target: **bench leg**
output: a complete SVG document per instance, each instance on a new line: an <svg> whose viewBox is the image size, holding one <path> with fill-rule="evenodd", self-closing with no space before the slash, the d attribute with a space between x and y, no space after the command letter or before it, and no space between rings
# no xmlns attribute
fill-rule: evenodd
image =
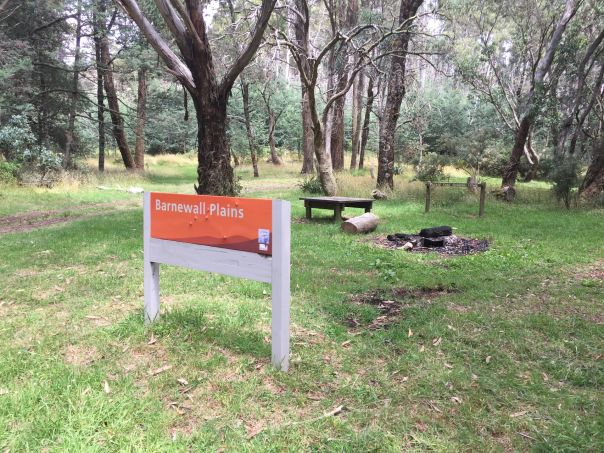
<svg viewBox="0 0 604 453"><path fill-rule="evenodd" d="M312 209L310 205L307 205L305 206L306 210L306 219L309 219L309 221L312 217Z"/></svg>
<svg viewBox="0 0 604 453"><path fill-rule="evenodd" d="M367 213L371 212L371 208L366 207L364 210L365 213Z"/></svg>
<svg viewBox="0 0 604 453"><path fill-rule="evenodd" d="M341 222L342 220L341 211L342 213L342 207L338 205L334 209L334 221L337 222Z"/></svg>

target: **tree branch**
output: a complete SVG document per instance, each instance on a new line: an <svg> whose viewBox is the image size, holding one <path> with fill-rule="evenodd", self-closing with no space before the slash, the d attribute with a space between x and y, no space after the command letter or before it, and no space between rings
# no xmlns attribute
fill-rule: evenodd
<svg viewBox="0 0 604 453"><path fill-rule="evenodd" d="M114 0L119 4L138 26L154 49L155 49L166 64L168 68L189 91L193 92L196 87L190 70L180 59L169 46L154 27L143 14L135 0Z"/></svg>
<svg viewBox="0 0 604 453"><path fill-rule="evenodd" d="M241 72L248 64L253 57L262 39L272 12L275 6L276 0L262 0L260 12L257 22L251 38L246 47L231 66L225 75L220 84L219 90L222 96L226 96L232 87L236 79Z"/></svg>

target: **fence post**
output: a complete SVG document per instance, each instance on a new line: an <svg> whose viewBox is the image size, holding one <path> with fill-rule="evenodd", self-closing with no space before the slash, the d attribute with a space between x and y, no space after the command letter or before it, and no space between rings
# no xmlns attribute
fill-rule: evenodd
<svg viewBox="0 0 604 453"><path fill-rule="evenodd" d="M486 182L482 182L480 185L480 196L479 213L479 217L482 217L484 214L485 203L486 195Z"/></svg>
<svg viewBox="0 0 604 453"><path fill-rule="evenodd" d="M432 186L431 182L426 182L426 186L425 203L425 213L427 213L430 211L431 195L431 186Z"/></svg>

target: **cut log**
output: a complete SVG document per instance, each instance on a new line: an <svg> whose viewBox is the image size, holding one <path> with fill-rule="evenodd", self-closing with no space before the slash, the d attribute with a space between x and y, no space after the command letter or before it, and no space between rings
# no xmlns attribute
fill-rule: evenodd
<svg viewBox="0 0 604 453"><path fill-rule="evenodd" d="M419 232L419 236L426 238L434 238L444 236L450 236L452 233L452 228L449 226L438 226L440 227L424 228Z"/></svg>
<svg viewBox="0 0 604 453"><path fill-rule="evenodd" d="M365 214L352 218L342 223L341 227L343 231L354 234L363 233L367 233L375 230L378 224L379 218L375 215L371 213L365 213Z"/></svg>

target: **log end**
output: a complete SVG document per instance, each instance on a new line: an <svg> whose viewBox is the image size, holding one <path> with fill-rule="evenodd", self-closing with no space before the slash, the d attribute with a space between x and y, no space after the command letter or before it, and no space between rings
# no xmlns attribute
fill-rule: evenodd
<svg viewBox="0 0 604 453"><path fill-rule="evenodd" d="M376 229L379 222L379 217L374 214L370 213L366 213L364 214L347 220L341 224L341 227L344 232L352 234L367 233L374 231Z"/></svg>

